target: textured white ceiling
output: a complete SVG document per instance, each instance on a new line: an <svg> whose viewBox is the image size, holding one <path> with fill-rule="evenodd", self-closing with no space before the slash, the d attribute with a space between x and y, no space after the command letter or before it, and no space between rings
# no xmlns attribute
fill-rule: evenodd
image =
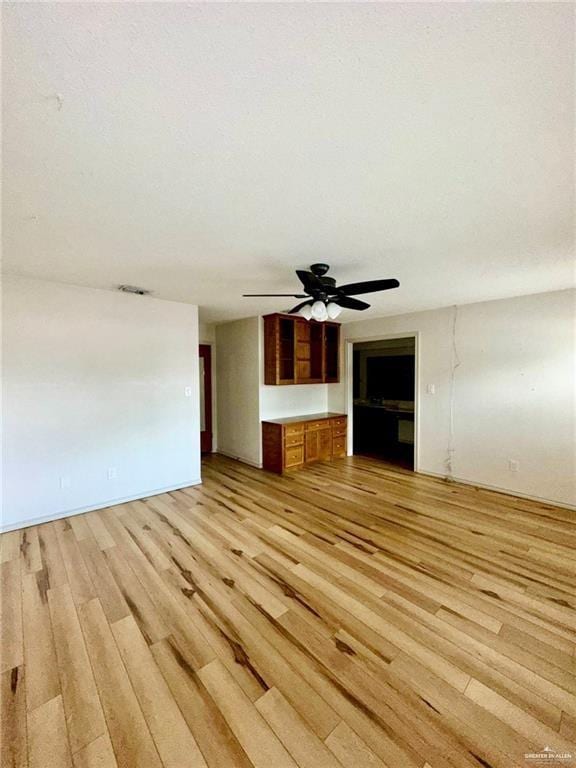
<svg viewBox="0 0 576 768"><path fill-rule="evenodd" d="M371 314L380 315L568 287L573 280L574 140L574 5L561 3L209 4L14 4L4 4L4 270L104 289L126 282L152 289L159 297L200 304L204 321L228 319L287 308L285 300L240 298L242 292L286 292L299 287L292 269L327 260L339 282L397 276L401 289L374 296ZM346 312L341 319L359 319L359 313Z"/></svg>

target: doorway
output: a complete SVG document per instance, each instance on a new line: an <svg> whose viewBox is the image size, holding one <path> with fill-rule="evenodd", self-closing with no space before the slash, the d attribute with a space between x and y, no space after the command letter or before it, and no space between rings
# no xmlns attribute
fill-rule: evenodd
<svg viewBox="0 0 576 768"><path fill-rule="evenodd" d="M352 343L353 454L367 455L408 470L414 470L415 462L416 337L407 337Z"/></svg>
<svg viewBox="0 0 576 768"><path fill-rule="evenodd" d="M212 453L212 373L211 346L207 344L199 344L199 366L200 388L200 417L201 453Z"/></svg>

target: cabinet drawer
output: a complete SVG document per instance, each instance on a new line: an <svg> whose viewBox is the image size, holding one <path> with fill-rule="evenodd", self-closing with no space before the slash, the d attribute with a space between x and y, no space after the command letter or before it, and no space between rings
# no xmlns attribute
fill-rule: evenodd
<svg viewBox="0 0 576 768"><path fill-rule="evenodd" d="M287 435L286 434L284 443L286 448L297 445L302 445L304 440L303 431L299 434Z"/></svg>
<svg viewBox="0 0 576 768"><path fill-rule="evenodd" d="M304 447L305 446L301 445L286 447L284 451L284 464L286 468L303 464L304 458Z"/></svg>
<svg viewBox="0 0 576 768"><path fill-rule="evenodd" d="M342 426L334 426L332 427L332 431L333 437L346 437L347 430L345 425Z"/></svg>
<svg viewBox="0 0 576 768"><path fill-rule="evenodd" d="M304 429L303 424L299 424L285 425L284 428L284 433L286 437L297 435L302 436Z"/></svg>
<svg viewBox="0 0 576 768"><path fill-rule="evenodd" d="M347 417L339 417L337 418L332 418L331 421L331 425L334 427L344 427L345 429L347 422Z"/></svg>
<svg viewBox="0 0 576 768"><path fill-rule="evenodd" d="M329 427L329 420L326 419L324 420L306 422L305 427L306 431L316 430L321 429L325 429Z"/></svg>
<svg viewBox="0 0 576 768"><path fill-rule="evenodd" d="M342 457L346 456L346 437L334 437L332 445L332 455L335 457Z"/></svg>

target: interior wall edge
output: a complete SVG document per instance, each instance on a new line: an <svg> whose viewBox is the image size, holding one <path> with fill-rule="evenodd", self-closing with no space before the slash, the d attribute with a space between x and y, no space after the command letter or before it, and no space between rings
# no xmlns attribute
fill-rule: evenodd
<svg viewBox="0 0 576 768"><path fill-rule="evenodd" d="M126 503L140 500L170 492L202 484L201 478L197 478L183 483L163 488L140 492L131 496L99 502L97 504L79 508L19 521L5 525L0 522L0 533L23 529L37 525L86 513L98 510L105 509Z"/></svg>
<svg viewBox="0 0 576 768"><path fill-rule="evenodd" d="M238 461L256 468L261 469L263 466L262 462L257 462L248 458L240 456L233 452L220 448L214 452L216 453Z"/></svg>
<svg viewBox="0 0 576 768"><path fill-rule="evenodd" d="M420 469L414 472L418 474L444 480L449 484L454 483L460 484L484 490L492 491L514 498L518 498L541 503L548 505L565 509L576 512L576 506L569 503L547 498L509 490L505 488L455 476L448 477L444 474L426 470Z"/></svg>

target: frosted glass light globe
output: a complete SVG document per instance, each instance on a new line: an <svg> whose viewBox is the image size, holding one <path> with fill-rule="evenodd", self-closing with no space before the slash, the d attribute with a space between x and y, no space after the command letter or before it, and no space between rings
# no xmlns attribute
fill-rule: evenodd
<svg viewBox="0 0 576 768"><path fill-rule="evenodd" d="M310 305L306 305L300 309L298 313L300 315L306 319L306 320L310 320L312 316L312 309Z"/></svg>
<svg viewBox="0 0 576 768"><path fill-rule="evenodd" d="M325 304L319 300L315 301L311 308L312 317L316 320L321 322L326 320L328 316L327 310Z"/></svg>
<svg viewBox="0 0 576 768"><path fill-rule="evenodd" d="M333 320L337 318L340 314L343 308L334 302L329 302L326 308L328 317Z"/></svg>

